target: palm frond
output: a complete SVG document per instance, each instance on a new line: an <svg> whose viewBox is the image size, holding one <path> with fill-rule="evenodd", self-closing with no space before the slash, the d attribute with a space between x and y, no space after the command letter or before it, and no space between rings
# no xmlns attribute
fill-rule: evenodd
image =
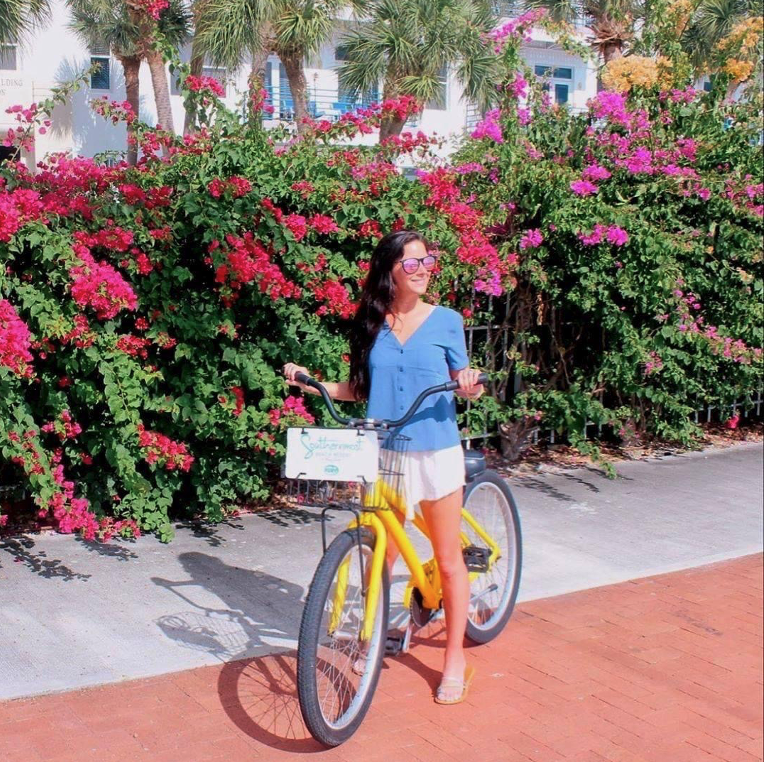
<svg viewBox="0 0 764 762"><path fill-rule="evenodd" d="M5 43L23 40L50 19L51 12L49 0L0 0L0 43Z"/></svg>
<svg viewBox="0 0 764 762"><path fill-rule="evenodd" d="M213 63L234 69L239 67L250 50L258 48L261 42L259 31L262 25L273 11L273 3L264 3L259 0L206 0L197 18L195 35L199 42L202 50Z"/></svg>

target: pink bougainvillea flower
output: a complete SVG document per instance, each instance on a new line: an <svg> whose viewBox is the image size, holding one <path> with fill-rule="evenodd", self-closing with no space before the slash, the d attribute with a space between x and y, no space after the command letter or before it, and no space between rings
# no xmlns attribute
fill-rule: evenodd
<svg viewBox="0 0 764 762"><path fill-rule="evenodd" d="M308 224L315 232L322 234L329 234L340 231L340 229L332 218L326 215L319 214L315 214L307 220Z"/></svg>
<svg viewBox="0 0 764 762"><path fill-rule="evenodd" d="M297 214L290 214L283 218L283 224L289 229L296 240L301 241L307 233L308 229L308 222L304 216Z"/></svg>
<svg viewBox="0 0 764 762"><path fill-rule="evenodd" d="M501 127L498 122L499 110L488 111L482 121L477 124L470 136L474 139L478 139L487 138L498 143L503 143L503 137Z"/></svg>
<svg viewBox="0 0 764 762"><path fill-rule="evenodd" d="M582 175L583 179L591 182L605 180L611 177L610 171L603 167L596 164L592 164L584 168Z"/></svg>
<svg viewBox="0 0 764 762"><path fill-rule="evenodd" d="M587 180L579 180L570 183L570 188L576 195L583 196L587 196L595 194L598 192L598 186Z"/></svg>
<svg viewBox="0 0 764 762"><path fill-rule="evenodd" d="M523 250L531 248L537 248L543 243L544 239L543 235L540 229L531 229L526 232L519 244L519 248Z"/></svg>
<svg viewBox="0 0 764 762"><path fill-rule="evenodd" d="M97 316L102 319L110 319L116 316L121 309L135 310L137 306L137 297L132 288L112 266L106 263L98 262L91 256L86 247L80 245L74 247L80 263L68 271L72 278L71 289L72 299L82 307L91 307L96 310Z"/></svg>
<svg viewBox="0 0 764 762"><path fill-rule="evenodd" d="M617 226L613 225L608 227L606 235L608 241L617 246L622 246L629 242L628 232Z"/></svg>
<svg viewBox="0 0 764 762"><path fill-rule="evenodd" d="M31 352L31 335L28 328L18 315L12 305L6 300L0 300L0 364L12 370L16 374L22 376L29 376L32 372L30 364L33 359Z"/></svg>

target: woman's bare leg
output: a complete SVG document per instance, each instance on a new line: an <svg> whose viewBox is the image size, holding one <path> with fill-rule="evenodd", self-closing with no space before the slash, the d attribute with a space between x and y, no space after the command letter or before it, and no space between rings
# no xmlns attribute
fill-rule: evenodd
<svg viewBox="0 0 764 762"><path fill-rule="evenodd" d="M436 501L421 501L420 506L427 525L439 570L442 584L447 639L443 672L443 679L449 678L461 683L464 677L466 662L463 646L467 620L470 590L468 572L463 559L460 536L461 514L464 490L460 489ZM462 690L460 685L443 685L440 694L442 699L447 701L459 698Z"/></svg>

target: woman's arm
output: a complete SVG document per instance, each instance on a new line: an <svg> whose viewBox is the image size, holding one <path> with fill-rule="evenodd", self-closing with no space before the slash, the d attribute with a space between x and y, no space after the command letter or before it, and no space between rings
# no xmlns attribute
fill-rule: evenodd
<svg viewBox="0 0 764 762"><path fill-rule="evenodd" d="M341 382L325 382L321 382L326 389L331 398L341 401L358 401L350 386L349 382L345 381ZM312 376L311 372L306 368L302 366L298 366L292 363L287 363L283 368L284 374L289 384L297 386L305 392L311 394L316 395L320 394L316 389L296 381L295 376L299 373L304 373L307 375Z"/></svg>

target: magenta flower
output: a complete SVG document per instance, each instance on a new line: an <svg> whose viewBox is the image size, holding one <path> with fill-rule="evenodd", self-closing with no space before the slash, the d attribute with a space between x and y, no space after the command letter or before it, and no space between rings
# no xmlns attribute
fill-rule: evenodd
<svg viewBox="0 0 764 762"><path fill-rule="evenodd" d="M571 183L570 186L571 190L577 195L582 196L587 196L595 194L598 192L598 187L593 183L587 180L579 180Z"/></svg>
<svg viewBox="0 0 764 762"><path fill-rule="evenodd" d="M32 369L27 365L34 359L29 350L31 345L31 335L26 325L20 318L11 304L6 300L0 300L0 365L7 367L18 375L30 375Z"/></svg>
<svg viewBox="0 0 764 762"><path fill-rule="evenodd" d="M591 234L578 233L578 237L584 245L589 246L597 245L603 241L606 231L606 229L604 225L596 224Z"/></svg>
<svg viewBox="0 0 764 762"><path fill-rule="evenodd" d="M605 168L596 164L592 164L584 168L582 174L582 178L585 180L592 181L605 180L611 177L611 172Z"/></svg>
<svg viewBox="0 0 764 762"><path fill-rule="evenodd" d="M589 106L596 118L605 118L615 123L622 124L628 124L629 113L626 108L626 95L616 92L602 91L594 98L589 101Z"/></svg>
<svg viewBox="0 0 764 762"><path fill-rule="evenodd" d="M609 242L617 246L625 245L630 240L627 232L618 226L612 225L607 230L606 237Z"/></svg>
<svg viewBox="0 0 764 762"><path fill-rule="evenodd" d="M544 239L543 235L540 229L531 229L533 230L528 230L519 243L519 248L523 250L531 248L537 248L543 243Z"/></svg>
<svg viewBox="0 0 764 762"><path fill-rule="evenodd" d="M471 134L472 139L477 139L488 138L498 143L503 143L503 137L501 128L497 121L499 114L498 108L487 112L483 120L479 123Z"/></svg>
<svg viewBox="0 0 764 762"><path fill-rule="evenodd" d="M517 73L513 82L507 85L507 91L516 99L524 98L527 94L527 82L521 74Z"/></svg>

